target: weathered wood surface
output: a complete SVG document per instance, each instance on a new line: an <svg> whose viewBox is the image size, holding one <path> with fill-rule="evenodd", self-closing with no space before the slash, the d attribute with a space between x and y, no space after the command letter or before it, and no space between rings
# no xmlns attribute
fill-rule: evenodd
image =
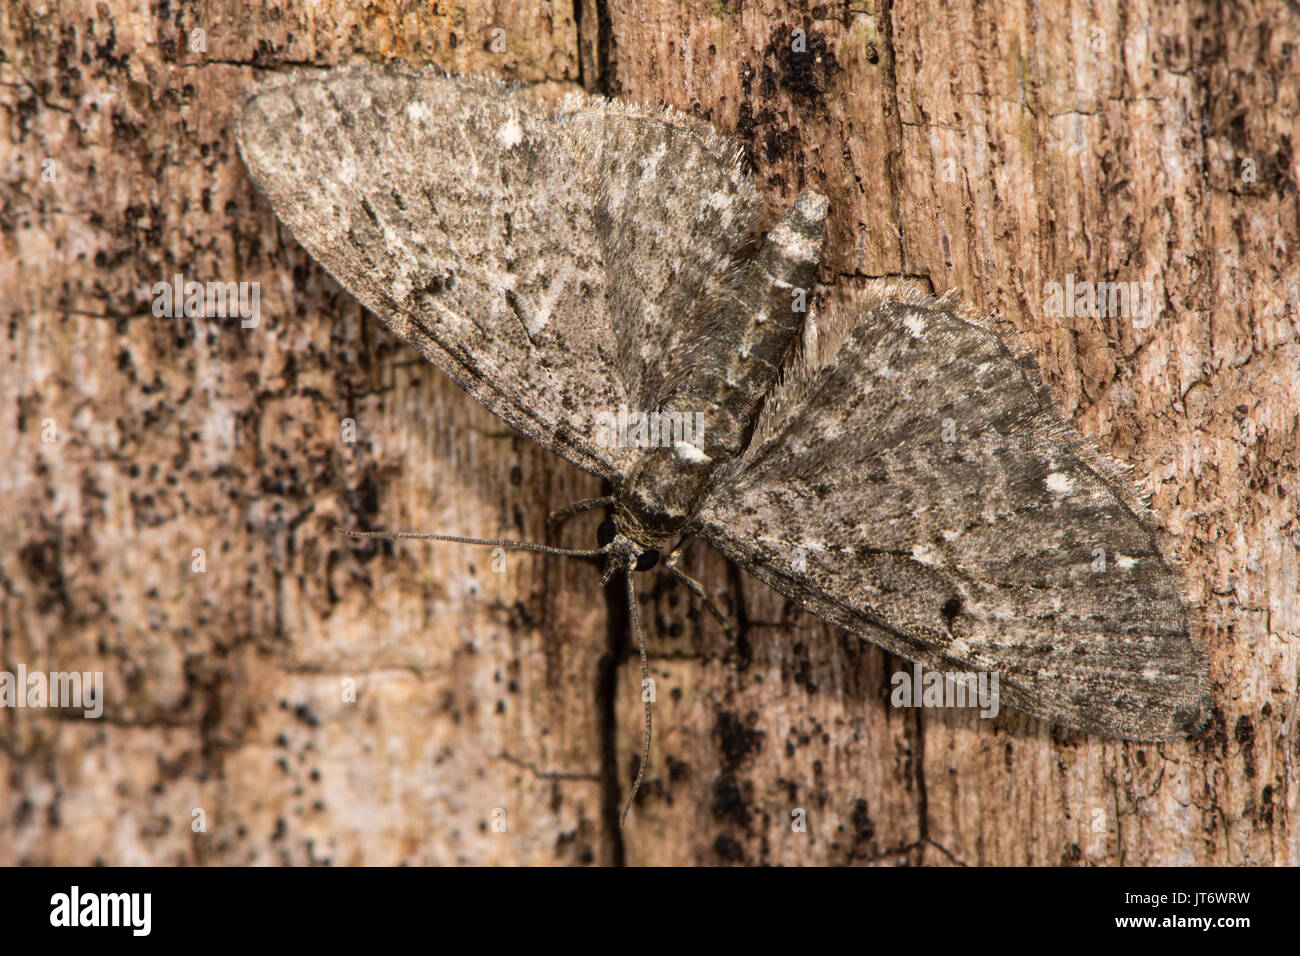
<svg viewBox="0 0 1300 956"><path fill-rule="evenodd" d="M106 714L96 722L52 710L0 709L0 863L520 863L1300 863L1295 761L1300 632L1300 430L1299 17L1284 3L1001 4L696 2L474 3L20 3L0 10L0 309L5 323L0 382L8 454L0 462L0 670L103 670ZM266 72L354 60L406 60L673 105L698 113L743 141L774 212L808 184L832 199L825 284L902 273L1001 312L1033 341L1054 394L1083 431L1142 476L1203 613L1217 712L1201 739L1160 745L1123 744L1050 728L1009 711L996 718L889 707L889 677L902 663L803 614L701 548L688 564L742 624L736 645L667 578L646 575L642 600L660 693L649 781L625 831L615 821L640 748L639 674L618 607L583 563L508 556L499 572L485 549L411 543L362 548L329 533L336 522L542 540L546 513L600 485L512 434L379 328L282 230L243 172L228 126L238 92ZM151 287L179 272L196 281L260 281L262 322L154 318ZM1046 315L1044 283L1153 281L1165 309L1155 322ZM598 518L589 514L563 536L586 547ZM794 809L807 811L807 833L791 830Z"/></svg>

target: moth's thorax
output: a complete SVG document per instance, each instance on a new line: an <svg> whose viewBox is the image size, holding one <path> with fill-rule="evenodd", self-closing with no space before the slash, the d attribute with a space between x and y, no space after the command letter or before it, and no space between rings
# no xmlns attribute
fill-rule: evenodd
<svg viewBox="0 0 1300 956"><path fill-rule="evenodd" d="M647 546L658 546L665 540L676 536L695 513L717 466L714 461L683 457L672 448L658 448L648 453L640 462L625 485L617 491L615 509L619 528L633 539Z"/></svg>
<svg viewBox="0 0 1300 956"><path fill-rule="evenodd" d="M621 535L643 548L662 547L676 536L693 513L667 500L657 491L653 481L637 482L635 475L633 480L616 494L614 517Z"/></svg>

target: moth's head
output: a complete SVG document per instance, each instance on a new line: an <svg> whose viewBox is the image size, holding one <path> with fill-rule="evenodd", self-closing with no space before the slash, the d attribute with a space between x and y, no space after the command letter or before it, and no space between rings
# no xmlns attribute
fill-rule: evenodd
<svg viewBox="0 0 1300 956"><path fill-rule="evenodd" d="M621 531L617 522L611 518L607 518L597 527L597 543L602 548L609 546L610 567L630 567L636 571L647 571L655 567L661 558L659 548L637 542Z"/></svg>

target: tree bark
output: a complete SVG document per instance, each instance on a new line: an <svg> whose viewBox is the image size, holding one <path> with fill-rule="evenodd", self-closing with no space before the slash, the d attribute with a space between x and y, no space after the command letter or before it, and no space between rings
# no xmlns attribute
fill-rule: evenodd
<svg viewBox="0 0 1300 956"><path fill-rule="evenodd" d="M0 708L0 863L522 863L1299 864L1296 712L1300 673L1300 205L1299 16L1285 3L1027 4L621 0L438 3L42 3L20 0L0 12L0 213L3 412L10 453L0 462L0 670L104 672L104 717L69 710ZM544 541L549 510L600 492L600 483L510 432L368 317L283 230L245 175L229 127L238 93L268 72L363 59L429 64L680 107L741 140L773 214L809 185L832 202L822 292L897 274L1003 315L1031 339L1053 395L1085 434L1135 469L1171 538L1210 650L1215 716L1198 739L1154 745L1102 740L1023 717L891 708L890 675L907 664L802 612L699 545L685 566L739 622L735 643L666 575L641 575L641 606L657 681L656 740L642 797L621 831L617 818L641 750L640 674L618 588L602 590L591 565L440 543L394 542L365 548L332 533L336 523ZM260 282L260 321L155 317L152 287L178 273L193 281ZM1046 287L1081 281L1150 282L1163 309L1154 321L1049 314ZM565 528L562 543L590 547L598 514Z"/></svg>

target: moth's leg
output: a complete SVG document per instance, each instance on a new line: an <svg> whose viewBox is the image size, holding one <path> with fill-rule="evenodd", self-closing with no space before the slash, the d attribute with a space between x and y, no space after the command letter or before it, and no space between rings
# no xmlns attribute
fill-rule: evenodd
<svg viewBox="0 0 1300 956"><path fill-rule="evenodd" d="M677 564L691 539L685 539L676 546L665 561L665 567L697 597L722 626L729 640L736 640L736 635L728 620L710 599L702 585L679 568Z"/></svg>
<svg viewBox="0 0 1300 956"><path fill-rule="evenodd" d="M650 684L648 661L644 632L641 626L633 580L633 567L630 563L624 566L626 577L626 589L629 616L638 646L643 677L642 686L642 693L644 705L644 739L642 756L636 777L620 818L620 828L625 824L626 818L645 775L651 748L652 732L652 714L651 697L646 695L645 691Z"/></svg>
<svg viewBox="0 0 1300 956"><path fill-rule="evenodd" d="M549 515L546 522L548 534L554 534L570 518L576 515L594 509L614 505L613 495L581 500L554 511Z"/></svg>

